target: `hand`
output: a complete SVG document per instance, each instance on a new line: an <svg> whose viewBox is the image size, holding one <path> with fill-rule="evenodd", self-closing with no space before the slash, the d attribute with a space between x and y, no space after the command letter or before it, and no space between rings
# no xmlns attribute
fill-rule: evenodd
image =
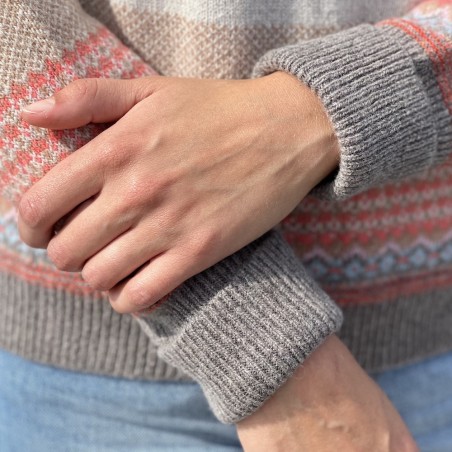
<svg viewBox="0 0 452 452"><path fill-rule="evenodd" d="M47 247L49 256L60 270L81 271L83 277L93 288L108 291L113 308L120 313L140 311L153 304L184 281L238 250L270 229L285 217L313 187L334 169L338 160L337 142L321 103L313 93L292 76L284 73L276 73L256 80L205 80L156 77L125 81L98 79L80 80L70 85L48 100L25 109L22 118L33 125L52 129L75 128L91 122L100 123L118 121L95 139L60 163L24 195L20 203L19 229L23 240L33 247Z"/></svg>
<svg viewBox="0 0 452 452"><path fill-rule="evenodd" d="M334 452L338 451L357 452L417 452L418 448L399 415L383 392L360 367L347 349L336 336L331 336L318 348L283 386L256 412L237 425L239 437L246 452L262 451L275 452Z"/></svg>

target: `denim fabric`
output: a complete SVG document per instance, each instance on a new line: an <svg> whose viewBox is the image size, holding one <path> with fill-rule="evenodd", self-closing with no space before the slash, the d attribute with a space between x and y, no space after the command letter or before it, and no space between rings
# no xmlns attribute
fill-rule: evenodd
<svg viewBox="0 0 452 452"><path fill-rule="evenodd" d="M374 375L375 380L383 389L394 404L414 436L422 452L452 452L452 353L448 353L408 366Z"/></svg>
<svg viewBox="0 0 452 452"><path fill-rule="evenodd" d="M236 435L234 426L219 423L210 411L198 385L185 382L155 382L131 380L78 373L32 363L0 350L0 452L206 452L237 452L242 450Z"/></svg>
<svg viewBox="0 0 452 452"><path fill-rule="evenodd" d="M210 412L200 389L196 384L183 382L149 382L78 373L33 363L0 350L0 452L7 452L183 452L239 452L241 448L233 426L220 424ZM407 423L423 452L452 452L452 354L446 354L417 364L373 376L387 393Z"/></svg>

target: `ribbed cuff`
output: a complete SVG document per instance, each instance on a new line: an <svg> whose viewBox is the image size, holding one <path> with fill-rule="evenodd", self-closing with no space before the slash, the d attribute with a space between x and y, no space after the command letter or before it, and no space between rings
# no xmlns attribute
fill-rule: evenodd
<svg viewBox="0 0 452 452"><path fill-rule="evenodd" d="M309 86L321 99L335 129L341 149L340 165L337 173L314 189L314 194L329 198L346 198L371 187L421 172L444 158L447 152L445 144L451 144L452 127L427 57L420 46L400 31L388 26L363 25L318 39L270 51L257 64L254 70L254 76L262 76L278 70L290 73Z"/></svg>
<svg viewBox="0 0 452 452"><path fill-rule="evenodd" d="M158 341L160 356L186 373L200 383L215 415L224 423L235 423L253 412L282 385L311 352L329 336L338 330L342 321L342 315L339 309L308 275L298 259L277 233L270 232L252 244L188 281L173 293L170 299L152 313L137 319L146 332Z"/></svg>

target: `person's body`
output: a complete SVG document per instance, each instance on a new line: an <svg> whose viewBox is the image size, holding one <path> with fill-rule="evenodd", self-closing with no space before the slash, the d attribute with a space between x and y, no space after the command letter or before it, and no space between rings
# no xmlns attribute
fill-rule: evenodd
<svg viewBox="0 0 452 452"><path fill-rule="evenodd" d="M348 246L357 239L366 252L378 254L378 249L388 244L388 233L403 230L403 212L383 216L386 222L394 221L394 229L389 228L385 237L378 237L375 233L353 234L353 221L365 219L365 213L370 200L378 198L376 205L391 206L394 202L394 191L405 186L397 184L399 177L408 176L441 162L449 152L450 121L448 112L447 77L448 65L443 62L447 51L447 6L434 4L440 20L429 20L428 11L424 16L426 29L414 27L410 21L393 22L379 28L365 26L342 33L338 31L367 20L373 21L408 12L407 6L401 3L388 3L379 7L367 5L363 10L360 6L349 4L350 13L338 12L320 4L319 11L303 10L303 5L294 5L290 15L282 4L273 7L262 5L241 10L237 7L230 16L224 14L219 1L218 10L200 9L200 22L182 7L178 13L188 21L179 24L180 30L190 30L190 25L202 23L206 33L212 25L211 35L225 38L232 36L230 44L220 62L207 54L200 59L194 73L190 73L192 60L184 60L187 54L183 52L178 60L176 51L171 51L171 58L153 52L169 48L164 46L149 46L147 41L139 42L143 35L152 42L152 33L165 37L179 35L172 29L165 35L164 23L153 9L158 7L151 3L138 12L132 9L123 16L107 8L96 9L101 2L84 5L135 48L166 75L186 75L204 77L242 78L248 75L251 68L264 51L301 38L325 35L337 31L331 38L280 50L261 60L256 70L257 75L283 70L298 76L319 94L336 129L341 147L341 168L333 183L323 191L334 197L349 196L373 186L379 187L347 202L339 202L327 205L313 201L300 205L301 220L308 219L317 208L337 220L343 212L352 212L351 220L338 223L348 234L343 231L335 236L325 223L321 224L326 230L325 235L308 229L293 237L290 218L286 224L286 236L298 242L300 257L310 263L308 256L316 257L313 243L334 254L334 248ZM335 339L318 346L339 327L340 316L329 299L312 281L308 275L283 248L284 244L272 235L267 235L255 245L211 269L191 282L178 288L158 310L140 319L144 331L160 340L160 355L200 381L217 415L228 421L237 421L259 407L298 366L307 355L320 356L331 347L348 355ZM280 173L294 181L292 187L285 182L279 192L276 176L253 180L264 188L273 180L272 190L263 197L245 197L247 190L236 192L236 208L244 196L247 207L252 206L255 212L260 212L263 205L283 201L257 221L249 221L248 228L242 228L247 223L235 210L224 207L240 234L239 239L233 233L210 249L214 239L221 236L213 234L209 243L196 250L196 262L190 254L195 248L185 247L190 269L184 268L184 263L169 260L165 265L172 264L166 281L165 273L155 280L161 284L148 285L142 279L145 289L140 292L139 308L144 309L181 283L183 279L205 268L239 248L271 227L293 208L303 196L333 170L337 155L332 133L320 102L310 91L304 88L291 76L281 73L252 82L220 83L211 82L156 79L148 83L123 85L102 85L94 97L87 99L79 89L79 97L68 91L66 99L73 103L57 103L58 119L53 116L50 108L38 110L24 118L38 125L56 128L79 126L94 118L102 122L116 119L126 113L133 104L127 100L131 90L134 101L143 100L133 111L142 113L128 123L126 118L117 124L125 123L129 132L139 125L138 116L153 118L161 114L170 125L172 119L181 118L177 132L184 131L184 115L193 114L195 119L202 118L202 107L206 107L207 118L222 118L215 109L208 109L234 100L233 104L245 108L229 123L225 121L226 130L212 126L213 135L228 136L228 127L239 124L234 119L257 119L257 134L248 136L238 133L237 137L255 145L257 138L262 139L263 147L256 150L263 152L272 142L260 127L263 124L274 127L266 131L279 141L264 158L276 165L279 159L274 157L275 148L288 152L296 150L295 142L307 152L302 159L294 153L291 161L285 153L286 164L279 168ZM410 266L402 251L396 259L400 266L382 263L380 270L371 257L363 260L364 272L355 265L340 273L333 258L319 263L312 258L311 272L320 269L316 279L329 291L335 301L342 302L349 324L345 329L344 338L369 371L432 355L450 349L447 331L449 300L447 296L449 270L447 256L439 262L414 260ZM109 352L105 358L87 360L88 354L79 353L82 343L86 344L86 337L92 338L98 348L106 337L112 338L116 332L109 330L101 341L86 331L88 319L94 318L94 312L83 316L83 322L71 325L71 309L87 311L83 306L92 306L92 301L87 303L68 295L63 295L71 302L63 309L54 289L71 294L71 283L49 288L41 283L49 276L48 266L43 272L41 264L34 267L35 288L23 290L28 294L21 302L26 312L33 302L32 296L38 294L39 306L30 317L38 320L26 333L21 333L20 317L13 313L7 318L15 320L8 328L15 340L3 340L2 347L28 357L51 363L66 367L112 374L130 373L126 376L175 376L177 371L159 361L150 369L145 358L141 372L116 363ZM72 199L56 196L54 191L76 174L67 173L68 179L63 176L71 163L66 163L64 167L60 165L29 192L22 204L22 236L29 244L47 246L54 222L61 217L61 203L70 211L75 200L83 201L83 192L95 178L89 171L80 187L70 191ZM106 238L92 233L92 228L67 227L58 233L49 252L61 269L77 269L86 259L86 253L97 254L87 245ZM131 304L127 291L128 286L116 286L125 267L128 272L136 269L133 258L126 261L119 259L112 261L119 265L111 273L99 258L95 266L91 265L91 273L85 269L84 276L94 287L111 290L113 307L120 313L137 311L138 302ZM437 178L435 186L425 175L410 179L405 183L417 193L430 197L432 210L448 202L447 191L448 168L443 165L429 173ZM56 342L41 340L39 348L31 345L43 333L42 317L39 325L39 318L49 305L48 300L52 300L52 308L56 314L65 308L67 312L55 318L56 331L62 331L81 343L69 344L66 339L64 348L53 355L48 351ZM5 271L4 281L6 289L2 303L14 305L18 291L20 270L31 268L30 263L22 264ZM385 408L376 411L378 425L388 429L395 428L397 434L406 439L403 429L391 407L385 403ZM355 374L365 389L365 398L379 393L353 362L344 358L350 365L347 376ZM243 61L236 65L238 56L255 41L246 34L250 31L260 34L259 46L255 57L250 47ZM135 27L126 25L139 17L149 20L153 25L144 35ZM184 107L180 116L175 116L173 111L164 108L176 94ZM428 233L432 219L427 218L419 221L418 238ZM435 230L432 236L439 250L447 242L441 230ZM68 279L85 298L89 299L90 291L76 279ZM430 318L440 320L434 325L427 321L421 322L419 318L428 302ZM123 356L131 356L138 351L124 343L124 335L118 335L122 341L120 350L128 350ZM39 205L44 187L52 192L47 206ZM439 226L447 229L448 215L445 208L440 214ZM152 110L152 94L163 99L160 110ZM110 281L94 279L96 267L102 268L101 275L110 275ZM421 274L426 287L413 287L412 280ZM103 307L90 308L106 317L114 315ZM337 434L339 439L347 441L349 431L346 427ZM426 12L424 7L413 14L414 24ZM311 33L303 37L302 24L312 24ZM74 240L74 230L83 231L85 241ZM218 373L204 361L214 356L213 366L221 366ZM102 168L102 159L93 152L93 162L99 165L95 169ZM169 10L161 12L170 22L174 12L168 4ZM197 305L197 298L203 291L211 296ZM432 38L438 47L441 42L440 52L431 54ZM184 302L192 296L194 307L184 308ZM364 297L372 306L352 303ZM427 329L427 341L420 337L419 329ZM390 326L395 319L400 322L400 331ZM296 135L300 123L305 125L304 134ZM85 219L89 220L89 204L84 204ZM306 361L305 375L312 366L313 359ZM434 26L427 40L421 33ZM233 362L236 358L241 366L237 375ZM332 363L331 354L327 352L326 369ZM237 34L228 35L235 20ZM230 283L224 275L234 267L238 273L229 273ZM319 21L316 25L324 25L320 32L311 21L315 19ZM256 170L265 164L255 157ZM244 46L239 46L233 37L244 39ZM186 232L183 228L173 236L181 238ZM357 405L366 412L365 402L360 400ZM328 29L328 20L337 20L334 26ZM394 287L388 275L401 283ZM243 342L244 328L249 328L249 334ZM61 254L61 245L66 237L66 249ZM115 100L109 106L105 108L105 99ZM218 12L218 23L209 21ZM146 233L154 237L155 228L151 228ZM358 417L365 425L365 416L360 412ZM369 294L369 290L378 287L376 295ZM112 93L124 100L125 104L112 97ZM130 323L121 320L121 325L131 328ZM111 128L111 134L120 129L119 125ZM389 428L385 416L394 421ZM282 39L270 30L281 31ZM83 209L79 209L79 219L84 218ZM192 153L202 148L202 141L197 143L199 149L193 149ZM322 367L317 363L314 370L321 372ZM313 157L318 158L319 165L313 165ZM303 171L305 177L301 183L298 178ZM291 162L292 171L287 171L287 162ZM413 34L413 29L420 35L419 41ZM292 378L284 388L294 385ZM245 422L250 420L259 418L252 414ZM155 255L137 257L147 260ZM215 64L220 64L221 70L215 71ZM210 95L203 99L203 89ZM212 287L205 287L206 282L213 282ZM201 240L200 230L193 229ZM250 129L245 120L243 130ZM163 135L159 138L171 139L170 135ZM271 326L264 320L268 314ZM340 388L340 377L334 382ZM187 48L182 45L179 50L186 52ZM133 91L133 86L139 87L138 93ZM36 214L34 226L31 213ZM321 272L327 262L326 274ZM141 202L139 189L136 200ZM197 131L201 133L207 121ZM243 311L248 315L238 319ZM74 215L71 223L78 224ZM194 44L199 43L195 38L197 31L193 37ZM229 391L221 391L221 384ZM28 260L30 255L28 249L25 254ZM139 135L131 133L129 139ZM270 401L277 401L279 397L273 397ZM157 188L168 188L172 185L161 186ZM194 336L193 331L199 335L199 340ZM270 288L265 278L273 284ZM183 248L180 241L178 252ZM285 14L287 22L281 21ZM174 162L180 161L176 154ZM101 197L98 206L103 206ZM208 347L199 347L204 342ZM110 2L114 10L116 3ZM258 409L257 414L266 412ZM128 189L127 182L122 188ZM151 102L143 102L149 97ZM112 214L106 210L102 214ZM340 261L340 251L336 257ZM263 319L261 324L255 319ZM268 350L264 349L268 340ZM332 373L325 371L326 377ZM87 221L84 226L93 224ZM103 92L105 86L111 87ZM127 174L126 182L131 180ZM288 440L297 438L292 435Z"/></svg>

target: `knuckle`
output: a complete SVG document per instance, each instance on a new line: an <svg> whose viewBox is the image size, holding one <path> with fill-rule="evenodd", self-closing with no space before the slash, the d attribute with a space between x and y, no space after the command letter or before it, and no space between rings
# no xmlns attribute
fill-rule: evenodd
<svg viewBox="0 0 452 452"><path fill-rule="evenodd" d="M126 301L132 312L135 312L146 308L153 304L152 297L149 289L144 287L140 284L130 284L130 286L126 289L125 294Z"/></svg>
<svg viewBox="0 0 452 452"><path fill-rule="evenodd" d="M203 260L211 256L218 245L221 241L222 237L222 233L213 229L209 229L203 231L197 235L191 246L191 253L195 259L199 260Z"/></svg>
<svg viewBox="0 0 452 452"><path fill-rule="evenodd" d="M124 213L132 207L141 207L159 204L165 196L166 192L166 185L158 177L151 181L148 180L139 175L131 174L127 181L128 185L122 196L120 208Z"/></svg>
<svg viewBox="0 0 452 452"><path fill-rule="evenodd" d="M42 202L42 198L39 196L26 193L22 198L19 204L19 214L21 218L25 225L32 229L38 228L42 223L45 217L43 213Z"/></svg>
<svg viewBox="0 0 452 452"><path fill-rule="evenodd" d="M54 239L50 241L47 250L48 258L53 262L57 269L70 272L80 270L79 265L65 246L59 242Z"/></svg>
<svg viewBox="0 0 452 452"><path fill-rule="evenodd" d="M93 78L89 78L87 79L79 79L72 82L67 86L66 90L63 90L61 95L65 95L69 97L74 97L92 100L96 97L99 90L98 80Z"/></svg>
<svg viewBox="0 0 452 452"><path fill-rule="evenodd" d="M114 285L107 280L109 279L105 277L106 272L98 268L97 269L90 266L85 266L82 271L82 277L85 282L92 288L96 290L102 291L106 291L110 290Z"/></svg>
<svg viewBox="0 0 452 452"><path fill-rule="evenodd" d="M103 137L102 143L96 150L96 158L102 163L102 167L106 170L123 171L127 162L130 157L127 151L128 147L123 141L123 139L115 137L111 134L108 134Z"/></svg>
<svg viewBox="0 0 452 452"><path fill-rule="evenodd" d="M151 202L160 202L165 198L176 194L175 188L180 180L181 179L176 171L165 170L162 174L154 176L152 180L146 179L138 182L135 188L135 192L138 194L144 193ZM178 199L178 203L173 207L174 214L180 214L180 211L182 202ZM172 214L173 212L168 211L168 214Z"/></svg>

